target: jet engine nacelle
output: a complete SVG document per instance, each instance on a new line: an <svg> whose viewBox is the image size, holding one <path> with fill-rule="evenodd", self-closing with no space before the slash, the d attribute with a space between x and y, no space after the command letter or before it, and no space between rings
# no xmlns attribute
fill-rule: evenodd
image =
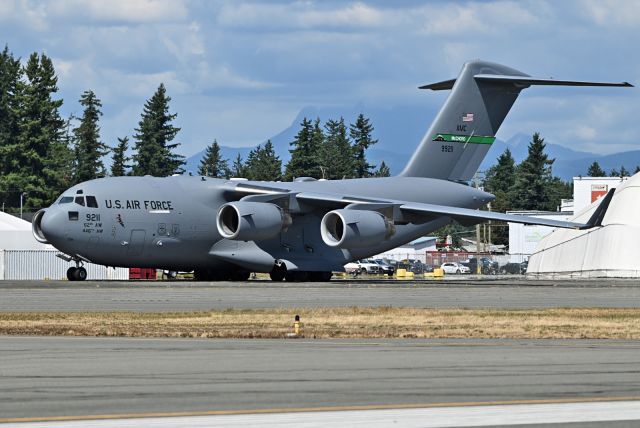
<svg viewBox="0 0 640 428"><path fill-rule="evenodd" d="M321 235L323 240L328 246L348 249L375 245L388 238L395 232L393 223L380 213L376 211L345 209L340 209L326 213L321 222Z"/></svg>
<svg viewBox="0 0 640 428"><path fill-rule="evenodd" d="M222 237L233 240L254 241L269 239L277 235L289 225L288 216L279 206L271 203L237 201L225 204L219 209L216 222L218 231Z"/></svg>

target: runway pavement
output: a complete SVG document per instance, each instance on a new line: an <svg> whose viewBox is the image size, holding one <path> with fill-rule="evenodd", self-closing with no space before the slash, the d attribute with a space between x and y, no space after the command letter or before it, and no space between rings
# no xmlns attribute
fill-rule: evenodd
<svg viewBox="0 0 640 428"><path fill-rule="evenodd" d="M404 281L382 280L334 281L323 283L294 283L263 281L203 283L181 281L171 282L124 282L89 281L82 283L63 281L0 281L0 312L7 311L181 311L244 308L378 306L445 308L540 308L563 307L598 307L627 308L640 306L640 283L628 280L556 281L525 280L519 278L488 280L464 279L437 281Z"/></svg>
<svg viewBox="0 0 640 428"><path fill-rule="evenodd" d="M616 399L638 414L640 393L640 343L636 341L552 340L289 340L213 340L39 337L0 337L0 422L7 422L15 418L81 417L94 415L119 416L190 413L268 410L281 413L288 409L367 410L402 406L419 407L501 404L562 404ZM452 410L450 415L465 414L465 410ZM605 406L603 412L616 410Z"/></svg>

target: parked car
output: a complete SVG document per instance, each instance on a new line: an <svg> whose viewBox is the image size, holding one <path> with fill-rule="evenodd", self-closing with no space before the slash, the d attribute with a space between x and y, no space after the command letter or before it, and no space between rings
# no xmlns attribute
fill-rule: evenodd
<svg viewBox="0 0 640 428"><path fill-rule="evenodd" d="M392 277L395 271L395 267L390 264L382 259L374 259L373 261L378 264L381 268L382 269L382 273L387 275Z"/></svg>
<svg viewBox="0 0 640 428"><path fill-rule="evenodd" d="M522 274L526 273L528 263L529 262L525 261L520 263L508 263L504 265L499 268L499 272L502 274Z"/></svg>
<svg viewBox="0 0 640 428"><path fill-rule="evenodd" d="M412 272L416 274L420 274L424 272L424 267L421 261L416 259L404 259L397 264L397 269L404 269L408 272Z"/></svg>
<svg viewBox="0 0 640 428"><path fill-rule="evenodd" d="M471 273L471 272L470 268L459 263L455 262L446 262L441 265L441 267L442 268L445 274L456 274Z"/></svg>
<svg viewBox="0 0 640 428"><path fill-rule="evenodd" d="M363 259L348 263L344 266L347 273L358 274L366 273L371 274L375 274L382 273L382 269L381 266L372 260L367 259Z"/></svg>
<svg viewBox="0 0 640 428"><path fill-rule="evenodd" d="M492 274L493 275L497 274L499 270L499 266L498 262L493 261L486 257L482 257L480 260L480 273L486 275ZM462 262L462 264L468 267L472 273L477 273L478 262L476 258L471 258L466 262Z"/></svg>

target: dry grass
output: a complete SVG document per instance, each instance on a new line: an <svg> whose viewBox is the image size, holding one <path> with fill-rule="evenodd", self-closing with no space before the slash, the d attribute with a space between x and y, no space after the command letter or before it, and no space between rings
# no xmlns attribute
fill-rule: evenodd
<svg viewBox="0 0 640 428"><path fill-rule="evenodd" d="M155 313L119 312L65 313L0 313L0 334L7 335L125 336L136 337L267 338L282 338L292 331L294 314L299 314L304 325L304 336L314 338L567 338L640 339L640 309L575 309L505 310L435 309L393 308L386 307L370 308L351 307L353 308L233 310L206 312Z"/></svg>

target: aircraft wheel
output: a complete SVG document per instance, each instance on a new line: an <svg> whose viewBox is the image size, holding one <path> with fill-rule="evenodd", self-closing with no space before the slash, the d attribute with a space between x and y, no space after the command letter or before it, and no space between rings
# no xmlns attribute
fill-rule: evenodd
<svg viewBox="0 0 640 428"><path fill-rule="evenodd" d="M76 274L77 268L75 267L69 267L66 273L68 281L75 281L76 279Z"/></svg>
<svg viewBox="0 0 640 428"><path fill-rule="evenodd" d="M285 275L285 281L290 282L303 282L309 279L309 273L305 271L296 271L294 272L287 272Z"/></svg>
<svg viewBox="0 0 640 428"><path fill-rule="evenodd" d="M271 271L269 275L271 280L274 281L279 282L285 279L286 273L285 271L279 269L275 269Z"/></svg>
<svg viewBox="0 0 640 428"><path fill-rule="evenodd" d="M323 282L331 280L332 272L309 272L309 280L313 282Z"/></svg>
<svg viewBox="0 0 640 428"><path fill-rule="evenodd" d="M236 271L231 273L229 278L233 281L247 281L249 278L251 273L247 271L239 270L241 271Z"/></svg>
<svg viewBox="0 0 640 428"><path fill-rule="evenodd" d="M195 269L194 272L194 280L197 281L208 281L210 277L209 273L207 270L203 269Z"/></svg>
<svg viewBox="0 0 640 428"><path fill-rule="evenodd" d="M87 272L85 268L84 267L80 267L76 269L75 276L76 280L81 281L82 281L86 280L87 276Z"/></svg>
<svg viewBox="0 0 640 428"><path fill-rule="evenodd" d="M458 270L456 270L456 274L459 274L457 275L461 274L461 272L458 268Z"/></svg>

